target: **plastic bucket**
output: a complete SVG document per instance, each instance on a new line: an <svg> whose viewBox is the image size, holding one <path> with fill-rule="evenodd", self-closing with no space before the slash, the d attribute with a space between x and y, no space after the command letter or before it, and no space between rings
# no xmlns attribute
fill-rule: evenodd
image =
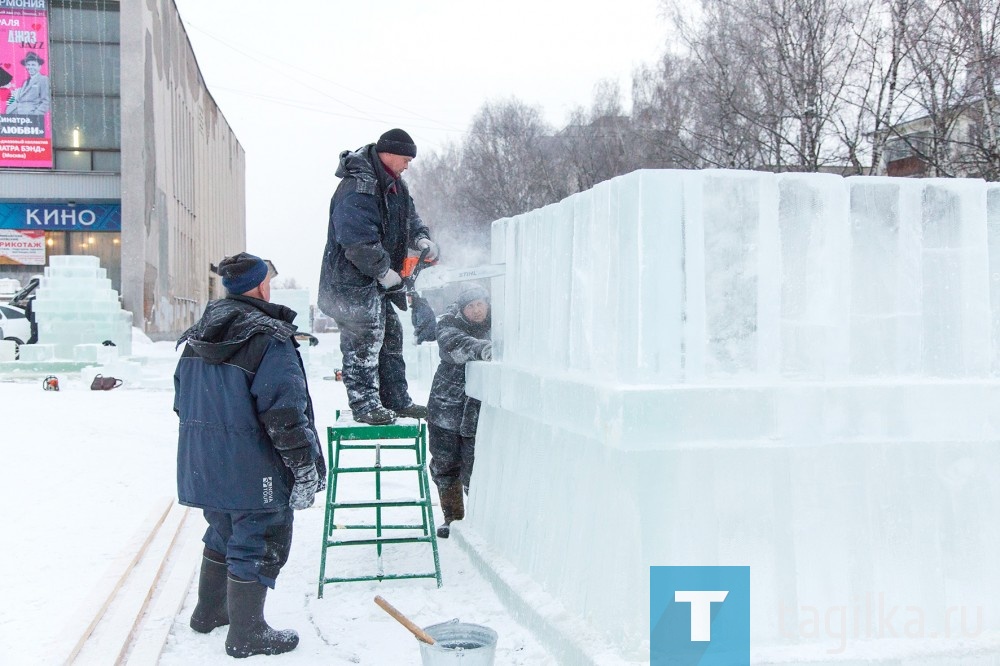
<svg viewBox="0 0 1000 666"><path fill-rule="evenodd" d="M484 626L460 622L456 619L449 622L429 626L423 629L436 641L432 646L418 640L423 666L493 666L498 635L494 630Z"/></svg>

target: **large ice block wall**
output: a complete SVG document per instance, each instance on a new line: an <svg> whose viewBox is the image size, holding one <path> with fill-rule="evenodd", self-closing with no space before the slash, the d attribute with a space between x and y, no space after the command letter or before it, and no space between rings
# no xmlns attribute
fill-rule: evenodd
<svg viewBox="0 0 1000 666"><path fill-rule="evenodd" d="M750 565L752 574L752 639L757 660L766 661L786 653L833 660L838 655L905 654L951 649L946 638L1000 629L1000 575L990 560L1000 549L1000 381L1000 187L977 180L921 180L723 171L641 171L611 180L551 206L493 224L493 261L507 263L506 275L493 281L495 361L468 366L468 391L484 402L464 541L562 605L569 618L609 644L616 660L648 660L648 567L652 565ZM880 599L883 604L922 612L921 631L894 640L869 609ZM552 648L571 664L587 650L552 637ZM844 640L824 628L824 620L847 608ZM573 636L547 625L548 636Z"/></svg>

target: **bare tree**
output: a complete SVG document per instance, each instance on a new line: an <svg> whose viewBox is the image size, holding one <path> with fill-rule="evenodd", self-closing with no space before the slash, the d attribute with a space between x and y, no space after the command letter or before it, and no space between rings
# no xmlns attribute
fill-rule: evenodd
<svg viewBox="0 0 1000 666"><path fill-rule="evenodd" d="M955 151L958 170L964 175L976 175L995 180L1000 176L1000 138L998 130L997 68L1000 63L1000 2L996 0L945 0L943 11L951 16L947 22L956 32L955 37L963 41L966 47L964 104L969 124L964 135L961 130L951 138L959 144Z"/></svg>
<svg viewBox="0 0 1000 666"><path fill-rule="evenodd" d="M474 118L461 155L462 173L475 182L465 182L464 193L471 208L488 219L495 219L515 215L560 200L570 192L569 182L565 174L551 168L546 158L548 142L554 131L543 121L540 109L528 106L516 99L485 104Z"/></svg>
<svg viewBox="0 0 1000 666"><path fill-rule="evenodd" d="M904 111L899 102L900 91L908 85L901 77L901 66L906 55L904 36L907 30L908 15L912 0L861 0L854 5L854 19L850 27L855 45L841 94L843 103L840 113L833 117L841 143L843 161L849 164L853 173L861 175L875 173L882 161L886 143L892 135L892 129Z"/></svg>
<svg viewBox="0 0 1000 666"><path fill-rule="evenodd" d="M556 134L556 148L560 154L560 161L568 170L571 179L570 190L575 191L587 190L600 182L630 172L639 166L636 145L636 138L632 130L632 122L622 105L620 88L616 82L605 81L598 84L590 110L577 109L571 114L570 123L561 131Z"/></svg>
<svg viewBox="0 0 1000 666"><path fill-rule="evenodd" d="M488 254L491 217L473 208L469 203L467 191L475 186L476 177L464 172L461 163L462 146L450 144L439 154L432 153L415 162L410 171L411 191L421 217L428 225L433 236L442 249L442 259L451 265L470 265L482 262Z"/></svg>
<svg viewBox="0 0 1000 666"><path fill-rule="evenodd" d="M946 5L918 0L912 6L904 35L906 54L905 65L911 78L911 84L902 93L912 109L907 116L913 120L906 126L897 123L891 133L929 166L929 176L959 176L956 161L956 132L962 120L962 111L968 102L965 81L965 64L968 60L969 48L967 40L961 36L953 14L947 10Z"/></svg>
<svg viewBox="0 0 1000 666"><path fill-rule="evenodd" d="M683 138L688 132L697 109L691 92L696 82L690 74L693 68L687 59L667 52L654 67L641 66L634 71L632 79L632 109L631 116L636 156L641 166L648 168L688 168L697 166L698 161L696 153L686 149Z"/></svg>

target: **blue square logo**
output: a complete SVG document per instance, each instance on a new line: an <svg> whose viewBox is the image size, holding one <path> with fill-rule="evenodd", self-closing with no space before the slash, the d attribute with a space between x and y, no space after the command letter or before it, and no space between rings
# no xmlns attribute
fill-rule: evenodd
<svg viewBox="0 0 1000 666"><path fill-rule="evenodd" d="M741 666L750 664L750 567L689 567L651 566L650 571L650 666Z"/></svg>

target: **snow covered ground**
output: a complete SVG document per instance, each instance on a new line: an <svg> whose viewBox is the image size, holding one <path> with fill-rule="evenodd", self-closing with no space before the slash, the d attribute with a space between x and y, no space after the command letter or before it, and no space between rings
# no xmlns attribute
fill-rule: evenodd
<svg viewBox="0 0 1000 666"><path fill-rule="evenodd" d="M131 384L110 392L90 391L76 372L60 375L60 392L43 391L40 378L0 379L0 412L3 422L0 444L8 473L0 488L4 537L0 555L0 643L2 664L52 664L54 651L67 640L68 628L80 625L79 611L98 587L109 563L119 557L164 498L175 497L176 418L172 411L171 375L176 356L171 343L144 343L137 339L132 353L145 358L141 388ZM421 663L416 639L371 601L378 593L422 627L456 618L490 627L498 632L497 664L540 665L556 663L526 629L509 616L495 594L453 539L438 541L444 585L439 590L432 579L327 585L322 599L316 598L323 519L322 496L313 508L297 513L291 556L267 602L266 615L273 627L298 629L302 642L294 652L270 659L272 663L405 665ZM196 580L173 626L160 662L165 665L233 663L224 650L225 628L200 636L186 625L196 599ZM320 433L333 421L334 410L347 406L343 386L316 373L309 377ZM430 548L425 546L386 555L387 565L418 571L430 566ZM358 569L374 565L374 553L366 548L349 548L350 553L337 555L335 566ZM320 335L322 348L337 349L337 334ZM410 386L415 400L425 400L428 386Z"/></svg>

